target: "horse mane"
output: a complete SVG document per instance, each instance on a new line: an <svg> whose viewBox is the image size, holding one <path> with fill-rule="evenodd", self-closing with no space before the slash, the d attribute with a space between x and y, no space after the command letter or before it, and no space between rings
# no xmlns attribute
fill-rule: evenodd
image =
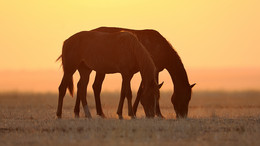
<svg viewBox="0 0 260 146"><path fill-rule="evenodd" d="M118 32L125 32L129 33L138 39L137 35L134 33L128 30L122 30Z"/></svg>
<svg viewBox="0 0 260 146"><path fill-rule="evenodd" d="M145 47L142 43L137 43L139 42L138 38L136 35L134 35L135 37L138 41L133 41L136 43L132 43L128 45L133 45L132 50L133 48L136 59L138 62L140 69L140 73L145 82L151 82L148 80L144 80L147 79L151 79L155 80L156 68L156 67L149 53ZM132 32L129 33L133 34Z"/></svg>
<svg viewBox="0 0 260 146"><path fill-rule="evenodd" d="M187 74L185 70L184 66L181 59L179 55L176 51L172 44L163 36L157 31L152 29L137 30L131 29L122 28L112 27L102 27L95 29L97 30L101 29L101 30L109 32L118 32L118 31L131 33L133 35L141 42L145 41L146 40L141 40L142 36L144 36L144 38L147 38L147 34L149 38L155 42L157 42L157 45L160 45L160 48L166 48L168 53L171 57L168 58L174 68L173 67L174 72L175 72L182 76L184 80L186 80L185 82L189 83L188 80ZM151 54L149 53L148 53L146 48L147 46L143 46L143 43L141 43L141 44L145 49L149 56ZM151 48L153 48L153 46L149 46ZM149 44L152 45L154 44Z"/></svg>
<svg viewBox="0 0 260 146"><path fill-rule="evenodd" d="M182 63L182 61L179 55L175 50L175 49L172 45L167 39L162 36L166 42L167 42L169 46L167 46L173 49L171 49L173 53L176 58L176 60L177 60Z"/></svg>
<svg viewBox="0 0 260 146"><path fill-rule="evenodd" d="M133 30L134 33L136 33L141 42L145 43L147 36L151 39L148 40L153 41L153 43L146 43L146 47L153 48L156 42L156 45L160 45L157 47L162 48L164 48L164 53L166 53L168 57L167 58L169 65L167 68L168 71L171 70L173 76L175 81L183 83L183 80L185 83L183 84L188 84L189 86L189 83L186 71L183 64L181 59L177 52L176 53L175 49L170 42L157 31L152 29L144 29L146 30L137 31ZM142 40L141 41L140 39L144 39ZM179 77L176 77L177 76Z"/></svg>
<svg viewBox="0 0 260 146"><path fill-rule="evenodd" d="M160 43L156 43L161 46L159 47L162 48L167 48L168 50L169 52L170 50L171 54L173 54L175 59L182 63L181 59L177 52L176 53L175 49L171 43L163 36L157 31L152 29L144 29L146 30L142 30L147 33L148 33L149 37L152 37L152 39ZM134 31L136 31L135 29Z"/></svg>

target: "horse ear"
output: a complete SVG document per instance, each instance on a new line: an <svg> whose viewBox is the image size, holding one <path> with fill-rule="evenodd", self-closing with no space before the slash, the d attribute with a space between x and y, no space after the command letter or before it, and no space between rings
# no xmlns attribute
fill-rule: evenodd
<svg viewBox="0 0 260 146"><path fill-rule="evenodd" d="M192 88L197 84L195 83L191 85L190 84L190 88Z"/></svg>
<svg viewBox="0 0 260 146"><path fill-rule="evenodd" d="M164 80L162 83L158 85L159 89L161 88L164 83Z"/></svg>

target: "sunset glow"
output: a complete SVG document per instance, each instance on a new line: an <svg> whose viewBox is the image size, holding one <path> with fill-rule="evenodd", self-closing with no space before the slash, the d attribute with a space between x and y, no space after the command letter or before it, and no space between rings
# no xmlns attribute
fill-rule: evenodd
<svg viewBox="0 0 260 146"><path fill-rule="evenodd" d="M60 63L55 63L56 58L61 54L61 49L63 41L73 34L83 30L90 30L102 26L113 26L136 29L153 29L157 30L171 43L179 54L186 68L227 68L231 67L236 68L260 68L260 45L259 41L260 35L260 1L255 0L243 1L232 0L208 1L204 0L194 1L179 1L175 0L157 1L146 0L142 1L137 0L125 1L120 0L72 1L2 1L0 7L0 16L1 20L0 29L0 47L1 51L0 56L0 71L11 70L17 71L24 70L59 70ZM188 71L188 75L192 77L192 73ZM191 78L192 81L200 79ZM61 74L57 74L59 80Z"/></svg>

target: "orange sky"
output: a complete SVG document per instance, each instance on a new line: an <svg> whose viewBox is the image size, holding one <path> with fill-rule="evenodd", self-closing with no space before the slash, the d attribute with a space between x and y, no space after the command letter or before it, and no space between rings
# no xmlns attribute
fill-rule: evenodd
<svg viewBox="0 0 260 146"><path fill-rule="evenodd" d="M101 26L116 26L139 29L150 28L156 29L172 43L180 55L186 67L239 67L241 66L260 67L260 42L260 8L260 1L256 0L227 0L212 1L204 0L192 1L188 0L180 1L174 0L156 1L146 0L142 1L138 0L125 1L119 0L114 0L50 1L26 1L2 1L0 7L0 15L1 21L0 26L0 47L1 51L0 56L0 70L7 69L55 69L60 65L54 62L61 52L62 42L71 35L82 30L89 30Z"/></svg>
<svg viewBox="0 0 260 146"><path fill-rule="evenodd" d="M60 64L55 62L56 58L60 55L63 41L70 36L78 31L87 30L102 26L116 26L137 29L142 29L149 28L157 30L171 42L181 57L186 68L217 68L242 67L259 68L260 66L260 9L260 1L256 0L221 0L217 1L199 0L195 1L185 0L181 1L173 0L156 1L150 0L131 0L127 1L119 0L109 0L53 1L35 1L31 0L15 1L2 1L0 7L0 17L1 21L0 26L0 70L58 70Z"/></svg>

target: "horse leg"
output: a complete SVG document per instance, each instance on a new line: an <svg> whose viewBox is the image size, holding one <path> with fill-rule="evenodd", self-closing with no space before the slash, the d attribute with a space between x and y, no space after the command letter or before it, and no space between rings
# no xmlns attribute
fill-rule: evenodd
<svg viewBox="0 0 260 146"><path fill-rule="evenodd" d="M78 95L76 98L76 100L74 110L75 117L78 118L79 117L80 107L80 99Z"/></svg>
<svg viewBox="0 0 260 146"><path fill-rule="evenodd" d="M164 117L161 113L159 103L159 99L156 103L156 115L160 118L164 118ZM157 85L159 82L159 72L158 71L156 75Z"/></svg>
<svg viewBox="0 0 260 146"><path fill-rule="evenodd" d="M117 113L119 117L119 119L123 119L122 113L124 101L125 99L125 92L126 94L125 90L126 86L125 88L125 82L124 78L122 78L122 82L121 91L119 103L117 111Z"/></svg>
<svg viewBox="0 0 260 146"><path fill-rule="evenodd" d="M104 81L105 75L105 74L100 73L96 73L95 81L94 82L92 86L92 87L94 91L95 100L96 106L97 115L101 116L102 118L106 118L103 112L101 104L100 95L101 90L103 81Z"/></svg>
<svg viewBox="0 0 260 146"><path fill-rule="evenodd" d="M131 116L132 120L133 119L135 118L135 115L133 111L132 104L132 93L130 83L132 77L131 77L127 79L125 83L126 83L126 95L128 102L128 115Z"/></svg>
<svg viewBox="0 0 260 146"><path fill-rule="evenodd" d="M96 108L98 116L99 114L102 118L106 118L102 110L100 98L100 94L103 80L104 80L105 76L105 74L98 74L97 72L95 80L92 87L93 87L96 104ZM75 106L74 109L75 117L77 118L79 117L80 107L80 99L77 95Z"/></svg>
<svg viewBox="0 0 260 146"><path fill-rule="evenodd" d="M71 79L72 81L72 76L74 72L71 74L69 74L66 72L65 71L61 82L59 88L59 92L58 105L57 112L56 114L58 118L61 118L62 112L63 100L66 93L66 90L68 85L70 81Z"/></svg>
<svg viewBox="0 0 260 146"><path fill-rule="evenodd" d="M92 118L91 114L89 110L86 98L87 92L87 87L89 80L89 76L92 70L91 70L82 64L83 65L79 66L79 69L78 70L80 74L80 79L77 86L78 87L77 96L78 96L77 98L81 99L83 108L85 113L85 117L90 118Z"/></svg>
<svg viewBox="0 0 260 146"><path fill-rule="evenodd" d="M159 118L163 118L164 120L164 117L161 113L159 104L159 100L156 104L156 114Z"/></svg>
<svg viewBox="0 0 260 146"><path fill-rule="evenodd" d="M137 94L137 96L134 103L133 108L134 115L136 115L137 110L139 102L140 102L140 98L142 93L142 83L141 81Z"/></svg>

